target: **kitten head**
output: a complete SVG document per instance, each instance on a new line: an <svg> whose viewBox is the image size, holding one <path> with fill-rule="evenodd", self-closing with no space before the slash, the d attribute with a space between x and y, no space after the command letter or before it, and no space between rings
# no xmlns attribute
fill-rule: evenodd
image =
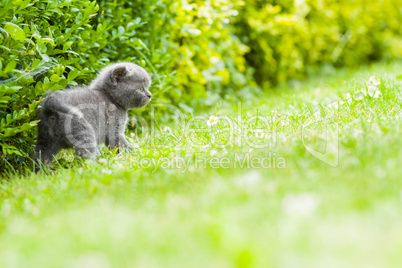
<svg viewBox="0 0 402 268"><path fill-rule="evenodd" d="M104 68L93 82L91 86L96 89L102 89L110 99L125 109L140 108L146 105L151 99L152 95L149 89L151 83L151 79L147 72L141 67L135 64L126 62L112 64Z"/></svg>

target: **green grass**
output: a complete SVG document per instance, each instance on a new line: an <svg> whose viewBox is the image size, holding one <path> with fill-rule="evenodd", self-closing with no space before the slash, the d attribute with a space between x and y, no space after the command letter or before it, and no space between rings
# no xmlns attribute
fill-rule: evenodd
<svg viewBox="0 0 402 268"><path fill-rule="evenodd" d="M372 65L356 70L342 70L317 75L304 82L296 81L258 97L246 100L241 103L230 102L218 103L211 112L199 111L192 116L183 113L188 128L183 128L177 119L170 123L156 121L155 130L151 138L146 139L146 131L131 136L131 142L138 147L134 152L121 154L102 148L102 157L96 162L86 161L82 163L75 161L69 151L60 154L58 161L50 171L2 180L0 187L0 267L311 267L400 267L402 246L401 182L402 164L401 82L395 78L402 73L402 63ZM369 76L381 78L381 98L358 97L357 92L366 88ZM210 115L225 115L231 118L231 125L223 119L209 128L205 121ZM303 142L312 148L325 154L314 158L307 150ZM264 148L254 148L264 142L270 146ZM190 120L197 116L203 116L202 120ZM348 93L356 99L347 100ZM177 159L183 159L185 164L180 164ZM251 163L243 162L248 156Z"/></svg>

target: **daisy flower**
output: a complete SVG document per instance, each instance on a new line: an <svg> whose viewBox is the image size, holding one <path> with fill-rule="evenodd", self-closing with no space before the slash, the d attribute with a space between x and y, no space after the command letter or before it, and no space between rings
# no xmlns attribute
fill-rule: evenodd
<svg viewBox="0 0 402 268"><path fill-rule="evenodd" d="M377 99L375 98L379 98L382 94L380 90L380 88L381 80L378 78L374 76L371 76L366 84L366 88L362 89L355 94L354 97L355 100L361 100L368 96Z"/></svg>
<svg viewBox="0 0 402 268"><path fill-rule="evenodd" d="M354 95L354 99L358 101L361 100L363 100L366 95L368 93L364 92L363 91L360 93L358 93ZM365 93L366 93L365 95L364 93Z"/></svg>
<svg viewBox="0 0 402 268"><path fill-rule="evenodd" d="M163 128L163 132L170 133L172 132L172 129L170 127L166 126Z"/></svg>
<svg viewBox="0 0 402 268"><path fill-rule="evenodd" d="M374 76L371 76L369 79L369 84L370 84L377 87L381 84L381 80L378 78Z"/></svg>
<svg viewBox="0 0 402 268"><path fill-rule="evenodd" d="M212 127L210 126L217 124L219 122L219 118L217 116L213 115L211 115L207 121L207 123L206 121L208 127Z"/></svg>
<svg viewBox="0 0 402 268"><path fill-rule="evenodd" d="M373 76L369 78L369 81L367 85L367 93L370 97L377 98L381 95L381 91L380 91L379 87L381 83L381 80L378 78L374 76Z"/></svg>
<svg viewBox="0 0 402 268"><path fill-rule="evenodd" d="M367 88L367 92L370 97L377 98L381 95L381 93L378 87L376 87L372 85L368 85Z"/></svg>

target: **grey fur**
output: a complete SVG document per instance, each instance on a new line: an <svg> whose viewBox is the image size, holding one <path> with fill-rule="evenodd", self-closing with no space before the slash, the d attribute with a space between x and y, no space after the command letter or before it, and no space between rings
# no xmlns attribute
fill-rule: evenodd
<svg viewBox="0 0 402 268"><path fill-rule="evenodd" d="M124 135L128 117L126 112L130 109L143 107L150 101L152 94L148 91L151 84L151 78L145 70L136 64L123 62L112 64L102 69L97 78L88 86L79 86L49 93L42 103L39 113L38 136L36 149L34 158L35 162L49 164L61 148L75 148L77 155L84 158L94 158L99 154L98 145L105 142L106 146L131 148Z"/></svg>

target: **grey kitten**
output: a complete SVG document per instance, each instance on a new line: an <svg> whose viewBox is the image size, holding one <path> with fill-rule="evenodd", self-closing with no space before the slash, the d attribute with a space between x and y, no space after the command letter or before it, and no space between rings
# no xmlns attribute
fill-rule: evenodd
<svg viewBox="0 0 402 268"><path fill-rule="evenodd" d="M124 135L128 117L127 113L128 109L144 107L151 99L152 95L149 90L151 83L151 78L145 70L136 64L123 62L110 65L101 70L97 78L88 86L80 86L49 93L43 101L39 112L38 137L34 159L36 163L40 162L49 164L61 148L75 148L77 155L84 158L94 158L99 154L98 145L105 142L106 146L131 148Z"/></svg>

